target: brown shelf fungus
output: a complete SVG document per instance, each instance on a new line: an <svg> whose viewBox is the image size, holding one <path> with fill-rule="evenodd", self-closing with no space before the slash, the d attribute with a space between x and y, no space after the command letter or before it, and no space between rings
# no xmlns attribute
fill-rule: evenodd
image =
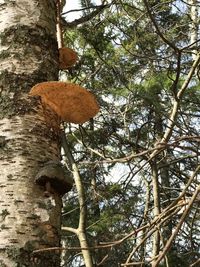
<svg viewBox="0 0 200 267"><path fill-rule="evenodd" d="M49 81L51 82L43 82L35 85L30 91L30 95L35 96L40 96L43 104L49 106L63 121L81 124L89 120L95 116L99 110L99 106L93 94L88 91L84 88L76 84L67 82Z"/></svg>
<svg viewBox="0 0 200 267"><path fill-rule="evenodd" d="M59 69L63 70L66 69L67 69L71 67L77 62L78 58L77 53L73 50L71 48L65 47L61 47L63 48L59 48Z"/></svg>
<svg viewBox="0 0 200 267"><path fill-rule="evenodd" d="M44 187L45 190L44 193L45 196L49 196L54 193L56 193L62 196L66 193L70 191L73 185L73 180L70 175L61 163L56 161L49 161L41 168L35 178L35 182L39 185Z"/></svg>

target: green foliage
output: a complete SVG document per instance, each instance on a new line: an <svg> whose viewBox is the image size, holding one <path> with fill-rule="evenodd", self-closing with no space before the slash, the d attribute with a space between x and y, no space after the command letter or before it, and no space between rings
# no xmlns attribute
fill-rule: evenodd
<svg viewBox="0 0 200 267"><path fill-rule="evenodd" d="M198 134L199 130L198 123L200 111L200 99L198 73L195 72L182 97L178 100L178 94L185 82L192 63L192 47L187 47L190 42L189 27L189 7L185 2L175 1L147 1L153 16L153 21L142 1L121 1L110 5L95 17L72 30L66 30L65 41L75 47L79 55L79 63L67 73L69 80L74 80L87 88L96 95L101 107L101 111L93 120L79 127L72 127L69 132L68 139L80 169L86 197L87 213L87 230L90 246L96 245L107 244L121 239L138 229L150 223L155 216L154 211L155 206L153 176L156 166L161 212L179 196L198 164L199 146ZM152 235L140 245L140 240L152 229L152 225L132 235L119 245L113 245L112 249L97 249L92 252L96 263L100 262L108 253L108 257L102 266L119 266L126 261L132 250L139 245L130 261L140 261L144 262L143 266L150 266L148 260L152 255ZM168 257L169 267L180 266L189 266L194 260L188 254L197 255L197 244L199 234L195 206L194 204L185 222L184 229L178 236L169 251ZM79 213L76 192L72 192L72 196L67 198L64 207L65 218L64 225L77 227ZM164 244L170 237L173 229L177 226L180 216L178 211L160 227L162 238L159 248L161 252ZM178 104L177 113L172 124L172 130L168 143L159 150L152 160L151 153L169 128L169 123L176 100ZM192 194L197 186L196 179L185 194L186 198ZM77 239L72 235L68 235L67 243L72 246L77 245ZM92 1L81 1L84 8L92 5ZM83 11L87 14L91 13L90 8ZM158 266L167 266L164 261ZM76 257L76 253L72 253L70 257ZM121 164L120 171L117 164Z"/></svg>

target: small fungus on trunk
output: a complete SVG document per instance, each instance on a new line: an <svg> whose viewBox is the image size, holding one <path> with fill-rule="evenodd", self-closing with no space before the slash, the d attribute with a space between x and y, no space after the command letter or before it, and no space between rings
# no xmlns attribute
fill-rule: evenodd
<svg viewBox="0 0 200 267"><path fill-rule="evenodd" d="M93 94L88 91L84 88L76 84L67 82L52 81L48 82L43 82L35 85L31 90L29 94L32 96L40 96L43 104L49 106L63 121L81 124L89 120L95 116L99 110L99 106Z"/></svg>
<svg viewBox="0 0 200 267"><path fill-rule="evenodd" d="M39 185L45 187L45 191L44 194L47 198L48 197L55 192L62 196L69 191L70 191L73 185L73 179L64 167L59 161L49 161L41 168L35 178L35 182Z"/></svg>
<svg viewBox="0 0 200 267"><path fill-rule="evenodd" d="M72 67L77 61L78 59L77 53L73 50L71 48L65 47L61 47L63 48L59 48L59 68L62 70Z"/></svg>

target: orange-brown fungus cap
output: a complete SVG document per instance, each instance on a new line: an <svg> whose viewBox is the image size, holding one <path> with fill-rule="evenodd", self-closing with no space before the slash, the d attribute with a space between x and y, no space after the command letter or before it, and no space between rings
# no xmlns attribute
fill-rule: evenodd
<svg viewBox="0 0 200 267"><path fill-rule="evenodd" d="M64 48L59 48L59 67L62 71L62 69L66 69L71 67L75 64L78 59L77 53L73 50L67 47L62 47Z"/></svg>
<svg viewBox="0 0 200 267"><path fill-rule="evenodd" d="M99 106L93 94L88 91L80 86L76 84L64 82L52 81L50 82L43 82L35 85L30 91L30 95L36 95L40 96L43 103L51 107L53 111L60 116L63 121L75 123L80 124L85 122L96 115L99 110Z"/></svg>

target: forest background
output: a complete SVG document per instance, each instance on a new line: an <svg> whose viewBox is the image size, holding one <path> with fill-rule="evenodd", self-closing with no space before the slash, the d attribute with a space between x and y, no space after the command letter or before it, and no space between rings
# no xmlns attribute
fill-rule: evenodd
<svg viewBox="0 0 200 267"><path fill-rule="evenodd" d="M90 246L98 248L91 252L97 265L108 266L157 266L159 256L163 254L161 266L197 266L199 261L199 196L198 176L199 170L199 80L198 71L199 53L199 1L122 1L103 1L97 4L91 1L79 1L82 8L82 17L87 20L80 24L78 19L66 23L65 42L79 53L79 62L67 72L68 79L78 82L93 92L98 98L101 108L100 114L89 123L78 127L72 127L68 134L73 152L80 170L86 195L87 215L87 232ZM69 194L65 205L66 225L71 225L78 214L75 195ZM80 260L80 256L65 253L70 264ZM66 246L78 246L72 235L66 237Z"/></svg>
<svg viewBox="0 0 200 267"><path fill-rule="evenodd" d="M10 1L2 0L0 4L0 54L1 58L0 69L0 205L0 267L44 267L91 267L95 266L188 267L199 266L200 256L199 172L200 168L199 159L200 148L199 123L200 112L199 67L200 58L199 49L199 1L195 0L160 1L104 0L99 1L81 0L76 10L71 10L70 1L42 0L27 1L23 0ZM58 79L82 86L95 95L101 109L96 116L83 124L75 124L68 122L60 122L60 117L48 105L44 105L44 97L30 96L30 90L34 85L42 82L57 81ZM56 37L56 24L59 20L64 46L76 51L78 58L75 64L66 70L59 68L59 52ZM57 176L66 177L68 188L56 180ZM67 16L78 12L80 16L69 20ZM61 20L58 11L58 3L61 4ZM41 179L53 178L54 183ZM72 190L70 177L74 179ZM65 109L62 100L59 106Z"/></svg>

